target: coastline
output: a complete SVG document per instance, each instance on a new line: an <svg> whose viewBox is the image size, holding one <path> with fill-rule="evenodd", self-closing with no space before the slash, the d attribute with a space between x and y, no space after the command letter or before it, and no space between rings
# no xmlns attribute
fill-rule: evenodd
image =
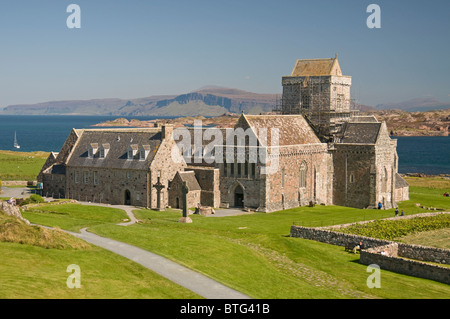
<svg viewBox="0 0 450 319"><path fill-rule="evenodd" d="M394 110L390 112L384 112L380 114L375 114L379 121L386 121L391 138L400 137L411 137L438 136L449 137L449 122L447 118L433 121L428 117L423 117L422 121L417 121L416 118L411 116L411 119L406 122L402 116L402 121L396 119L400 117L393 117L393 114L398 115ZM134 127L154 127L155 125L170 124L179 127L193 125L194 121L202 121L202 126L213 126L220 128L233 127L240 114L230 113L225 113L222 115L213 117L195 116L182 116L169 119L140 120L136 119L127 119L123 117L117 118L113 120L95 124L94 127L109 127L113 126Z"/></svg>

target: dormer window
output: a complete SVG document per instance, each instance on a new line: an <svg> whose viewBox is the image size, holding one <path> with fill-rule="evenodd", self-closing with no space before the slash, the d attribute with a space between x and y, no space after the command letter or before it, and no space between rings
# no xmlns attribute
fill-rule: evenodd
<svg viewBox="0 0 450 319"><path fill-rule="evenodd" d="M98 144L96 143L91 143L88 150L88 154L89 158L93 158L97 152L98 148Z"/></svg>
<svg viewBox="0 0 450 319"><path fill-rule="evenodd" d="M130 145L127 151L127 158L128 160L132 160L137 153L138 151L138 146L137 144L134 144Z"/></svg>
<svg viewBox="0 0 450 319"><path fill-rule="evenodd" d="M104 143L106 144L102 144L102 146L100 148L99 153L99 157L102 159L106 157L108 153L110 148L110 144L108 143Z"/></svg>
<svg viewBox="0 0 450 319"><path fill-rule="evenodd" d="M141 160L145 160L150 152L150 146L148 145L142 145L139 149L139 159Z"/></svg>

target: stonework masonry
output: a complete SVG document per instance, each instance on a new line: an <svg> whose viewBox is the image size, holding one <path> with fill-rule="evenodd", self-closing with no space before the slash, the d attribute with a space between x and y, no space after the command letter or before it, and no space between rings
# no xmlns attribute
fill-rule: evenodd
<svg viewBox="0 0 450 319"><path fill-rule="evenodd" d="M162 206L180 206L181 186L174 184L171 191L170 186L178 172L194 171L195 184L199 184L199 199L189 201L189 205L198 204L213 207L234 207L265 212L270 212L308 205L338 205L360 208L374 208L380 201L384 208L396 207L398 202L409 199L408 185L398 173L398 159L395 140L391 139L385 123L372 116L357 116L352 108L350 95L351 77L343 75L337 57L330 59L297 60L291 75L282 78L283 92L283 102L280 114L251 115L241 114L233 128L215 129L214 138L218 134L223 140L214 145L213 161L208 161L204 153L210 141L201 141L200 145L196 145L196 127L183 130L189 140L189 145L183 145L173 138L179 134L169 125L156 125L152 128L96 129L73 129L59 152L50 154L37 179L43 182L43 195L59 198L64 197L80 200L116 204L125 204L151 208L158 207L157 191L154 186L159 180L163 187L160 194ZM202 137L207 129L202 127L198 132ZM258 158L251 157L255 149L258 153ZM195 155L186 150L193 146Z"/></svg>
<svg viewBox="0 0 450 319"><path fill-rule="evenodd" d="M450 268L433 264L425 263L426 262L445 264L450 264L450 250L438 248L407 244L344 233L322 228L312 228L293 225L289 236L317 241L325 243L344 247L349 246L353 247L363 241L364 247L360 255L360 263L367 265L376 264L382 269L399 273L433 280L445 283L450 285Z"/></svg>

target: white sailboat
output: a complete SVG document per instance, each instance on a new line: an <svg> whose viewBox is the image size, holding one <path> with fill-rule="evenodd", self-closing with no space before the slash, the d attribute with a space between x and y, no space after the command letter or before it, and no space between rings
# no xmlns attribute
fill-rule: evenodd
<svg viewBox="0 0 450 319"><path fill-rule="evenodd" d="M20 149L20 146L17 141L16 133L15 131L14 140L14 148Z"/></svg>

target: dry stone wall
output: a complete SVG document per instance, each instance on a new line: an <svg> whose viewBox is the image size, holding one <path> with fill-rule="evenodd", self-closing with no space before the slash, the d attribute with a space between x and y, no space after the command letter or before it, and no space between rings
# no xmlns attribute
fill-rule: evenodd
<svg viewBox="0 0 450 319"><path fill-rule="evenodd" d="M329 244L341 246L355 246L361 241L364 245L364 249L361 250L360 263L367 265L376 264L382 269L408 275L437 281L450 284L450 268L432 264L428 264L420 261L425 261L446 264L450 264L450 250L444 249L399 243L362 236L347 234L319 228L312 228L293 225L289 236L318 241Z"/></svg>

